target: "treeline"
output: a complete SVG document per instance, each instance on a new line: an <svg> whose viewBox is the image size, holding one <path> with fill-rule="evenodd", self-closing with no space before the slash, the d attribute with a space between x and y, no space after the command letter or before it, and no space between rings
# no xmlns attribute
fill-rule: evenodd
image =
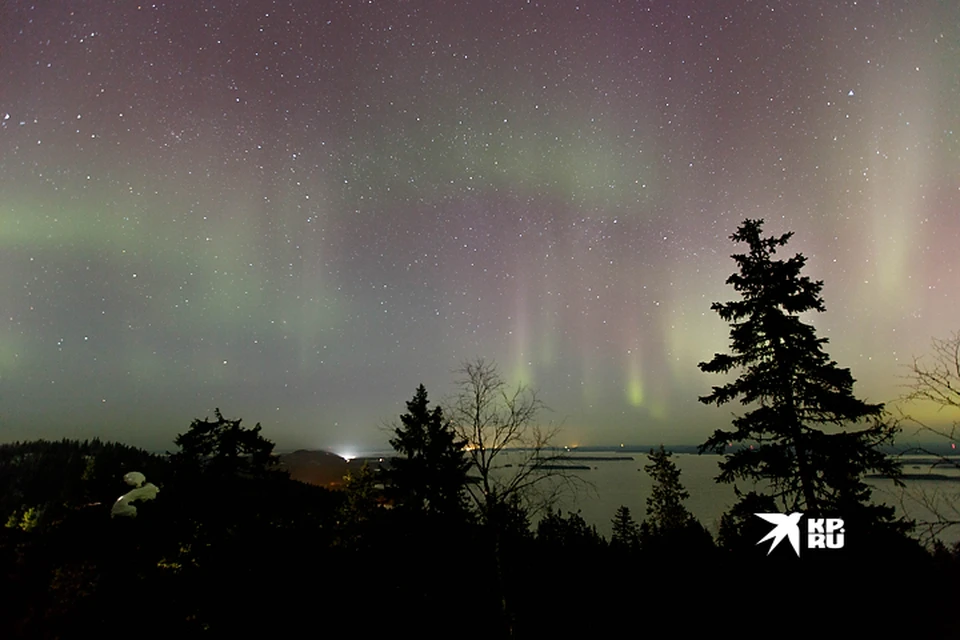
<svg viewBox="0 0 960 640"><path fill-rule="evenodd" d="M682 630L714 631L728 625L746 628L774 622L813 629L828 622L862 632L895 629L957 631L944 610L955 596L960 554L943 549L932 555L906 537L856 541L856 558L796 558L786 543L766 557L767 544L756 546L770 528L762 522L726 520L718 543L682 504L688 496L678 470L666 450L651 451L645 469L653 485L645 515L638 520L623 506L613 515L613 535L608 541L577 514L547 511L532 528L530 512L515 498L485 512L474 507L467 495L471 486L463 449L455 439L431 443L431 419L449 435L439 407L429 411L422 387L404 413L395 446L408 448L389 469L364 468L348 477L343 490L333 491L297 482L276 469L271 443L259 433L217 413L215 420L195 420L172 456L157 456L126 445L96 441L27 442L0 446L0 476L4 483L0 561L4 582L1 636L23 638L116 637L211 637L347 633L362 637L411 632L421 637L594 637L613 632L638 634L667 625ZM160 489L156 499L137 503L136 518L111 518L111 506L128 488L122 476L139 470ZM882 597L896 600L896 611L875 609ZM922 598L908 586L923 583Z"/></svg>

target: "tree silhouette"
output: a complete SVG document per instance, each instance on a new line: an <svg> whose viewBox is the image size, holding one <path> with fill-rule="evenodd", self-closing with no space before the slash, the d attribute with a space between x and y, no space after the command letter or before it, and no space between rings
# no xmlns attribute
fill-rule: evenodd
<svg viewBox="0 0 960 640"><path fill-rule="evenodd" d="M932 362L917 357L910 368L912 384L907 399L927 401L944 408L951 407L960 411L960 332L955 332L947 339L932 339ZM950 437L952 433L940 432L946 437Z"/></svg>
<svg viewBox="0 0 960 640"><path fill-rule="evenodd" d="M195 419L186 433L180 434L175 438L175 443L181 450L170 457L179 467L201 472L212 477L227 478L241 476L261 476L272 470L277 461L272 455L274 443L260 435L262 428L258 422L252 430L241 427L241 420L226 420L217 407L215 411L216 421Z"/></svg>
<svg viewBox="0 0 960 640"><path fill-rule="evenodd" d="M951 444L950 454L955 453L955 441L960 433L960 332L955 332L947 339L932 339L932 353L921 358L914 358L907 375L906 391L901 401L936 407L939 424L922 420L912 415L904 415L905 419L918 427L918 432L933 436ZM928 542L952 527L960 526L960 500L942 491L912 487L908 494L910 499L932 515L917 525L925 531L924 535ZM936 468L960 470L960 462L954 455L945 455L925 447L918 447L913 451L936 459Z"/></svg>
<svg viewBox="0 0 960 640"><path fill-rule="evenodd" d="M486 549L490 554L496 589L500 596L500 613L509 636L513 633L513 615L503 580L504 570L501 545L505 534L514 527L517 509L524 511L523 519L549 509L563 491L582 480L560 465L564 456L556 451L553 441L558 433L556 428L541 426L537 416L545 407L534 390L520 383L512 389L500 375L496 364L480 358L462 364L453 397L445 403L454 431L466 444L471 473L479 477L468 485L468 491L484 528Z"/></svg>
<svg viewBox="0 0 960 640"><path fill-rule="evenodd" d="M647 499L646 518L640 527L641 547L648 551L657 551L665 553L697 553L713 547L712 537L682 503L690 497L680 480L680 470L671 459L671 455L662 445L656 450L651 450L648 455L650 463L644 466L645 471L653 481L651 494Z"/></svg>
<svg viewBox="0 0 960 640"><path fill-rule="evenodd" d="M662 444L658 450L651 450L647 457L651 462L643 467L653 481L651 494L647 499L646 522L655 534L661 535L681 531L695 519L682 503L690 497L680 481L680 471L671 459L671 455Z"/></svg>
<svg viewBox="0 0 960 640"><path fill-rule="evenodd" d="M553 553L562 553L570 557L570 553L576 556L596 550L604 546L604 541L597 531L595 526L588 525L579 513L569 513L564 518L562 510L554 513L551 509L539 522L537 528L537 542Z"/></svg>
<svg viewBox="0 0 960 640"><path fill-rule="evenodd" d="M425 387L421 383L412 400L407 402L407 413L400 417L401 425L395 428L395 436L389 443L400 456L393 458L388 478L391 492L399 507L434 515L463 517L468 510L465 492L469 463L464 450L465 442L459 440L438 406L430 409Z"/></svg>
<svg viewBox="0 0 960 640"><path fill-rule="evenodd" d="M640 549L640 531L639 526L633 518L628 507L621 505L617 510L612 521L613 527L610 543L611 549L624 552L634 552Z"/></svg>
<svg viewBox="0 0 960 640"><path fill-rule="evenodd" d="M954 441L960 431L960 332L955 332L948 339L932 339L932 354L926 358L915 358L913 363L909 368L907 390L902 399L907 402L917 402L933 405L941 412L946 410L950 426L933 426L912 417L907 418L918 425L922 430L948 441Z"/></svg>
<svg viewBox="0 0 960 640"><path fill-rule="evenodd" d="M459 566L451 560L461 554L465 541L469 539L471 517L465 489L469 464L464 451L464 443L456 437L439 406L430 408L426 388L420 384L411 400L406 402L407 412L400 416L400 425L396 426L390 444L399 455L391 459L391 468L387 471L386 486L395 506L391 513L393 526L390 538L390 553L401 553L415 565L402 582L395 583L391 599L398 610L407 612L430 606L434 613L422 632L433 636L452 622L457 608L454 601L456 592L449 585L461 579Z"/></svg>
<svg viewBox="0 0 960 640"><path fill-rule="evenodd" d="M733 420L733 430L717 430L699 449L725 454L718 481L731 482L743 479L768 483L773 495L785 510L820 511L832 510L852 519L854 510L870 520L889 520L894 509L868 503L870 491L862 479L867 472L877 472L896 478L900 469L880 451L880 446L892 442L898 428L885 421L882 404L869 404L852 395L853 379L848 369L841 368L823 351L828 339L817 337L814 327L801 321L800 314L826 310L820 295L823 283L801 275L807 260L801 253L787 260L774 260L775 251L786 244L792 233L774 237L761 237L763 221L746 219L730 239L747 245L749 253L732 255L740 269L726 280L741 296L741 300L711 306L730 325L731 354L716 354L711 361L698 364L703 372L725 374L737 370L741 376L700 398L701 403L721 405L736 399L755 408ZM860 431L842 431L849 423L867 423Z"/></svg>
<svg viewBox="0 0 960 640"><path fill-rule="evenodd" d="M558 433L558 428L542 426L537 419L545 406L534 390L522 384L511 389L500 375L497 364L481 359L463 363L454 396L447 404L447 413L458 436L465 442L472 470L480 479L469 486L471 496L482 518L486 521L499 512L499 505L504 502L522 504L533 516L552 507L562 492L583 481L563 466L565 454L557 451L554 441Z"/></svg>

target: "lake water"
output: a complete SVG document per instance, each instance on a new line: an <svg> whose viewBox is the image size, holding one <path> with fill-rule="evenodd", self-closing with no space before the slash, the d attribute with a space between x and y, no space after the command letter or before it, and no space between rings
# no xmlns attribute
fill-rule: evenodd
<svg viewBox="0 0 960 640"><path fill-rule="evenodd" d="M650 462L645 454L639 454L631 461L582 462L592 467L589 471L577 471L578 476L591 483L594 488L564 501L563 510L578 510L587 522L595 525L601 534L609 538L612 530L611 521L616 510L621 505L630 508L635 520L640 521L646 512L646 501L651 492L652 480L642 468ZM721 456L674 453L671 457L681 472L680 480L690 495L685 505L712 533L716 534L720 517L736 500L733 485L719 484L713 479L718 475ZM874 489L874 500L898 507L898 514L906 514L918 520L931 520L931 511L923 506L918 498L923 492L928 496L939 495L939 506L949 509L951 503L960 509L960 481L908 480L906 489L900 489L889 479L872 479L868 482ZM956 470L931 469L929 463L915 469L909 463L904 467L907 473L932 473L960 476ZM941 537L946 541L960 541L960 527L954 527ZM619 457L617 453L605 454L590 454L591 457ZM740 489L745 492L753 489L754 485L740 484ZM960 514L953 512L953 519L960 519Z"/></svg>
<svg viewBox="0 0 960 640"><path fill-rule="evenodd" d="M584 452L571 455L601 458L632 457L632 460L612 460L600 461L572 460L573 464L590 466L590 470L572 471L586 485L576 494L559 501L556 506L565 512L578 511L588 524L595 525L599 533L609 540L612 530L612 518L620 505L628 507L637 523L643 519L652 482L642 467L650 463L645 453L604 453ZM719 473L718 462L723 458L719 455L674 453L670 456L682 473L680 479L690 496L685 505L711 533L716 534L720 517L736 500L733 486L717 484L714 479ZM953 504L952 519L960 521L960 481L908 480L906 490L897 488L891 480L871 479L869 483L874 487L874 500L897 506L898 512L918 520L931 520L931 511L922 505L923 497L934 497L942 511L949 512ZM960 477L956 469L931 468L929 456L924 457L905 458L904 472L913 474L934 473ZM960 541L960 526L954 526L939 536L947 543ZM522 458L521 454L509 452L503 458L503 464L518 463ZM505 474L514 473L516 466L499 471ZM741 484L741 491L750 491L754 486Z"/></svg>

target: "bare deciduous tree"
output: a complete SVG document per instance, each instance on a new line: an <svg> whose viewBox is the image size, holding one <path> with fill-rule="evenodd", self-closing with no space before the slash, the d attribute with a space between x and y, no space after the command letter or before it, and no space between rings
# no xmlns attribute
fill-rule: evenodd
<svg viewBox="0 0 960 640"><path fill-rule="evenodd" d="M941 409L960 411L960 332L956 332L948 339L932 339L932 358L926 361L922 358L915 358L910 368L908 391L904 397L905 401L931 402ZM960 415L947 427L934 427L915 420L924 430L947 439L953 440L960 426Z"/></svg>
<svg viewBox="0 0 960 640"><path fill-rule="evenodd" d="M940 413L946 413L947 420L940 424L932 424L907 414L901 409L904 420L916 425L918 434L932 435L952 442L960 432L960 331L947 339L932 339L932 352L931 356L914 358L907 375L906 391L901 401L934 404ZM940 491L912 490L901 502L905 509L907 497L932 515L932 519L917 522L929 542L950 527L960 526L960 499L955 495L947 495ZM911 451L935 458L934 467L960 470L960 460L921 447Z"/></svg>
<svg viewBox="0 0 960 640"><path fill-rule="evenodd" d="M535 391L522 384L512 389L501 377L495 363L478 359L464 363L457 373L456 392L446 403L444 412L459 439L465 441L471 464L470 473L477 477L466 485L488 535L498 598L506 634L512 636L512 613L504 586L502 552L503 535L509 527L509 513L520 506L526 514L538 514L554 504L563 492L582 482L564 462L564 452L554 445L560 427L543 427L538 420L539 413L546 408Z"/></svg>
<svg viewBox="0 0 960 640"><path fill-rule="evenodd" d="M560 427L540 425L538 416L546 407L533 389L521 384L513 388L502 379L495 363L477 359L463 364L456 382L457 392L447 401L444 411L459 438L466 441L467 452L472 462L471 472L478 477L469 486L471 496L481 516L485 519L492 517L501 505L509 503L521 505L533 516L554 505L561 495L584 481L572 473L565 461L565 452L555 444Z"/></svg>

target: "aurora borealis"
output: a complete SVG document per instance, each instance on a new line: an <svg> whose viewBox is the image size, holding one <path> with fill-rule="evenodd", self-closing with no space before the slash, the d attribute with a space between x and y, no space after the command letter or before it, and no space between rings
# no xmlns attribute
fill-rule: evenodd
<svg viewBox="0 0 960 640"><path fill-rule="evenodd" d="M494 359L508 379L532 384L552 411L543 418L564 423L565 443L699 443L731 414L696 402L720 381L695 366L727 347L728 328L709 307L735 295L723 282L735 269L729 237L743 218L765 218L767 233L796 232L785 253L808 256L807 274L823 281L827 312L811 318L838 364L853 371L856 395L876 403L896 400L905 365L960 327L960 6L953 2L635 2L501 1L77 2L31 3L14 0L0 4L0 440L99 436L162 450L196 418L222 412L255 423L281 448L383 447L382 424L400 414L420 382L435 402L452 390L453 372L466 358Z"/></svg>

